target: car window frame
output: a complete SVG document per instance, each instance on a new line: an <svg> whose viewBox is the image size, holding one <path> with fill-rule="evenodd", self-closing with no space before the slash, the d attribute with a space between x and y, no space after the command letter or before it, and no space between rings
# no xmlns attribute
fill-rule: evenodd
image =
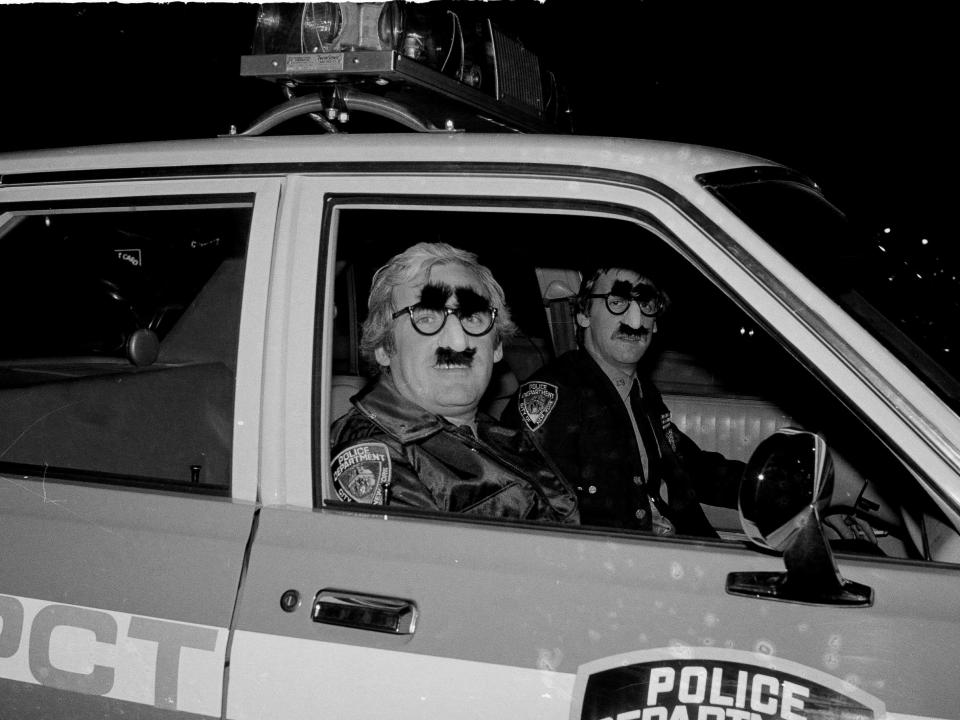
<svg viewBox="0 0 960 720"><path fill-rule="evenodd" d="M532 193L505 196L501 187L499 192L469 196L453 191L442 193L360 192L356 193L326 192L324 196L324 217L322 235L323 253L318 277L323 279L323 290L317 295L316 338L324 338L319 383L314 382L313 423L322 429L313 438L313 479L313 509L343 510L322 502L322 474L329 465L327 402L331 378L330 323L321 323L332 300L336 237L336 209L414 208L444 210L459 209L481 211L485 208L499 212L511 210L521 213L551 212L561 214L582 213L638 222L654 232L801 362L809 367L826 387L845 396L845 392L827 374L820 363L811 361L806 350L786 338L787 334L765 314L756 309L764 300L769 303L772 294L779 311L785 311L796 321L796 313L783 296L799 302L797 293L787 287L782 279L750 253L764 244L744 226L737 227L738 219L716 203L722 223L715 222L678 193L666 197L655 192L645 192L689 221L689 225L679 226L656 215L643 205L584 198L538 196ZM718 250L747 274L752 285L753 295L746 295L727 280L723 273L711 266L710 257L691 245L691 236L714 253ZM921 480L911 457L898 448L896 453L905 463L925 488L940 488L935 480ZM826 345L816 326L806 322L805 329L814 333L820 342L818 351L822 356ZM743 229L753 236L747 245L734 241L731 229L739 235ZM779 270L797 272L788 266ZM413 511L417 517L425 517L424 513ZM756 300L758 287L762 300Z"/></svg>
<svg viewBox="0 0 960 720"><path fill-rule="evenodd" d="M249 203L251 212L244 267L243 291L240 300L240 323L234 391L230 483L227 493L214 493L252 502L257 498L259 481L260 387L262 380L263 329L265 321L276 222L283 182L282 176L268 177L244 177L216 176L200 178L169 177L126 180L53 181L0 186L0 210L22 208L41 213L44 207L95 212L101 208L118 209L125 207L156 209L173 209L184 206L239 202ZM181 491L189 486L170 485L160 488L147 485L145 491ZM135 483L125 483L118 479L122 487L136 487Z"/></svg>

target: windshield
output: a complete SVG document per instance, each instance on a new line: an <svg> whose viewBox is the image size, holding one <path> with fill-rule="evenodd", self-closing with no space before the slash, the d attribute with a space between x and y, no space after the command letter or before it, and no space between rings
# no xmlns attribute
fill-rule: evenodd
<svg viewBox="0 0 960 720"><path fill-rule="evenodd" d="M777 169L755 168L701 175L700 182L881 341L956 411L960 413L960 254L956 249L921 237L900 238L888 228L873 235L857 231L841 212L825 200L814 185L797 175Z"/></svg>

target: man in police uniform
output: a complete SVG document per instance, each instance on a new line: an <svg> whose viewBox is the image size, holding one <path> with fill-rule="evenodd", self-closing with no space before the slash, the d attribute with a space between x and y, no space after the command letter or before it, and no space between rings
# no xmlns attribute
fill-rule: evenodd
<svg viewBox="0 0 960 720"><path fill-rule="evenodd" d="M648 279L633 269L608 267L585 276L577 298L578 350L568 352L540 370L521 386L501 419L507 425L521 427L577 488L582 524L652 531L662 535L682 534L716 537L698 502L735 507L743 464L700 449L674 425L655 385L637 375L637 365L648 349L657 329L657 319L668 304L665 295Z"/></svg>
<svg viewBox="0 0 960 720"><path fill-rule="evenodd" d="M361 352L379 365L380 375L352 399L353 408L334 423L331 432L333 485L342 501L411 507L491 517L560 522L578 522L576 494L564 479L553 473L526 434L497 425L491 418L478 414L478 404L490 380L494 363L502 359L502 338L513 330L502 288L474 255L441 243L421 243L396 256L375 274L368 302L369 314L362 331Z"/></svg>

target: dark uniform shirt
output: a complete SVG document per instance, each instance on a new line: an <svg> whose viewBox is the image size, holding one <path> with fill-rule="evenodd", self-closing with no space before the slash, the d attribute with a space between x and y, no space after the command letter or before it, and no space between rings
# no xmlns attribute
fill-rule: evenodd
<svg viewBox="0 0 960 720"><path fill-rule="evenodd" d="M490 416L478 415L476 436L470 427L457 426L400 396L388 374L383 374L350 400L355 407L333 424L331 431L332 474L335 490L341 500L410 507L490 517L573 523L579 520L576 495L571 486L553 472L524 433L500 426Z"/></svg>
<svg viewBox="0 0 960 720"><path fill-rule="evenodd" d="M744 466L741 462L728 460L718 453L704 452L674 425L657 389L650 381L640 381L640 398L632 398L634 414L647 458L647 473L625 401L613 383L587 352L582 349L566 353L534 374L518 391L500 419L505 425L523 428L577 490L582 524L648 530L653 528L651 499L656 509L671 522L679 534L716 537L698 502L736 508L739 483ZM660 483L666 484L666 501Z"/></svg>

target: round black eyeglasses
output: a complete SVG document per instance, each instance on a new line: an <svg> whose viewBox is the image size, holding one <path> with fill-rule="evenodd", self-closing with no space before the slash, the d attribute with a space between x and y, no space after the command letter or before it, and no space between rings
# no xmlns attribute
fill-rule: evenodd
<svg viewBox="0 0 960 720"><path fill-rule="evenodd" d="M490 332L494 325L497 313L497 308L477 311L469 314L461 314L460 308L426 308L416 304L404 308L393 313L392 318L395 319L404 314L408 314L413 327L419 334L427 336L435 335L441 331L450 315L455 315L460 323L463 330L466 334L475 337L483 336Z"/></svg>
<svg viewBox="0 0 960 720"><path fill-rule="evenodd" d="M648 289L633 293L628 297L612 293L596 294L589 294L588 298L603 298L607 309L612 314L618 316L626 313L632 302L636 302L641 313L648 317L655 317L663 312L665 305L663 295L652 287Z"/></svg>

